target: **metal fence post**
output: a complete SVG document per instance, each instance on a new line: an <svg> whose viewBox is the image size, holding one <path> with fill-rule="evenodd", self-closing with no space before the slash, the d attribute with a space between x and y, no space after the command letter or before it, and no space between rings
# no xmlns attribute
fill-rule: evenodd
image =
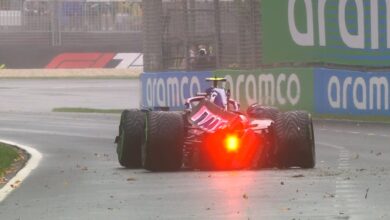
<svg viewBox="0 0 390 220"><path fill-rule="evenodd" d="M143 24L143 35L144 65L144 71L159 71L163 69L163 56L162 52L163 44L162 40L163 38L163 15L162 0L143 0L142 2L144 15Z"/></svg>
<svg viewBox="0 0 390 220"><path fill-rule="evenodd" d="M237 14L236 16L238 21L237 24L237 30L238 50L238 54L237 52L238 59L238 63L240 68L244 67L246 58L245 55L246 54L245 47L244 42L245 44L245 24L246 24L244 16L245 12L243 4L245 4L240 0L235 0L235 6L237 9Z"/></svg>
<svg viewBox="0 0 390 220"><path fill-rule="evenodd" d="M216 49L215 47L216 61L216 67L217 69L220 68L221 60L221 56L223 52L222 50L221 43L221 26L220 11L219 0L214 0L214 6L215 24L215 41Z"/></svg>
<svg viewBox="0 0 390 220"><path fill-rule="evenodd" d="M251 59L250 68L255 68L257 67L258 57L258 48L259 48L257 39L258 39L257 35L259 29L257 23L258 25L258 20L256 6L257 6L256 1L258 0L249 0L250 14L250 44L252 45L251 50Z"/></svg>
<svg viewBox="0 0 390 220"><path fill-rule="evenodd" d="M190 62L189 55L189 40L191 36L190 32L189 31L190 27L189 29L188 8L187 0L182 0L182 9L183 13L184 29L185 35L184 44L185 62L185 69L188 70L190 69L189 60Z"/></svg>
<svg viewBox="0 0 390 220"><path fill-rule="evenodd" d="M52 8L51 17L51 26L52 42L52 46L59 46L62 44L61 37L61 31L60 18L61 14L60 5L61 5L58 0L54 0L56 1L51 2L51 10Z"/></svg>
<svg viewBox="0 0 390 220"><path fill-rule="evenodd" d="M259 17L258 15L259 22L258 29L259 27L258 35L257 33L259 45L258 46L258 53L259 67L263 67L263 63L262 48L262 15L262 4L261 0L259 0L258 3L259 4L258 7L259 13L258 11Z"/></svg>
<svg viewBox="0 0 390 220"><path fill-rule="evenodd" d="M190 38L190 42L194 41L193 40L192 37L193 37L196 31L196 12L195 14L196 8L196 4L195 0L189 0L188 9L189 7L189 12L190 12L188 20L189 24L188 27L189 25Z"/></svg>

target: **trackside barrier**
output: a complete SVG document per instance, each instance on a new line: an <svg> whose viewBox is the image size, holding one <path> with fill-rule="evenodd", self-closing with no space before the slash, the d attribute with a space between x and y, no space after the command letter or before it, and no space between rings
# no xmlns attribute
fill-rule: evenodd
<svg viewBox="0 0 390 220"><path fill-rule="evenodd" d="M390 116L389 95L390 72L363 72L343 70L321 69L315 69L314 71L315 112L321 114L342 115L375 116L379 115L384 116Z"/></svg>
<svg viewBox="0 0 390 220"><path fill-rule="evenodd" d="M323 63L370 67L389 67L390 47L390 28L387 22L390 17L389 9L390 2L386 0L366 1L358 1L334 0L330 1L308 0L282 0L278 1L272 0L261 0L261 8L262 64L299 63Z"/></svg>
<svg viewBox="0 0 390 220"><path fill-rule="evenodd" d="M261 103L265 105L273 105L285 110L294 109L301 109L313 111L313 69L307 68L287 69L282 68L278 69L256 70L250 71L222 70L211 72L173 72L151 73L144 73L141 75L142 93L141 106L152 107L159 107L168 106L174 109L182 109L185 98L196 95L197 92L204 92L207 88L211 86L210 83L205 82L205 78L215 75L228 78L225 87L230 89L232 93L232 98L240 101L242 109L245 110L248 105L255 103Z"/></svg>
<svg viewBox="0 0 390 220"><path fill-rule="evenodd" d="M277 107L284 110L301 109L309 111L313 111L313 69L309 68L277 68L273 69L265 69L240 71L232 70L219 70L214 72L219 76L227 77L226 87L231 90L233 98L240 101L243 110L250 105L256 103Z"/></svg>
<svg viewBox="0 0 390 220"><path fill-rule="evenodd" d="M275 69L243 70L219 70L211 72L165 72L143 73L140 78L141 82L141 106L150 107L163 107L168 106L175 110L183 109L183 104L186 98L196 95L196 93L205 91L210 85L203 79L215 75L228 78L225 87L231 90L233 98L240 101L243 111L249 105L253 103L275 106L284 110L305 110L320 115L344 116L348 115L363 116L390 116L389 84L390 80L390 72L365 72L317 68L273 68Z"/></svg>
<svg viewBox="0 0 390 220"><path fill-rule="evenodd" d="M142 107L169 107L174 110L179 110L183 109L186 98L194 96L199 92L205 91L210 85L204 79L213 75L211 72L160 72L162 73L155 72L150 73L145 73L141 74L140 78L141 84L141 103L140 103Z"/></svg>

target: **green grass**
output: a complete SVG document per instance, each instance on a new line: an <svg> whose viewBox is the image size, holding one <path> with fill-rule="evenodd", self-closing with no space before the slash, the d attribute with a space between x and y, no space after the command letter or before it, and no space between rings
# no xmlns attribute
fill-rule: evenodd
<svg viewBox="0 0 390 220"><path fill-rule="evenodd" d="M1 143L0 144L0 177L2 177L7 169L9 168L18 156L16 149L8 145Z"/></svg>
<svg viewBox="0 0 390 220"><path fill-rule="evenodd" d="M63 107L61 108L55 108L51 111L56 112L74 113L97 113L114 114L119 114L124 110L118 109L102 109L84 108L69 108Z"/></svg>

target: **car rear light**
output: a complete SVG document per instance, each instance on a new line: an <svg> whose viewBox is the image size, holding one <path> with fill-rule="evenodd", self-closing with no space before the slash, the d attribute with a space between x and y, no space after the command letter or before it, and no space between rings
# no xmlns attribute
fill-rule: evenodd
<svg viewBox="0 0 390 220"><path fill-rule="evenodd" d="M225 139L225 147L227 151L227 152L231 153L236 152L238 151L240 146L239 147L240 143L239 138L235 135L227 135Z"/></svg>
<svg viewBox="0 0 390 220"><path fill-rule="evenodd" d="M255 133L250 129L241 132L237 132L225 130L219 130L214 133L206 135L202 145L200 149L200 161L204 167L211 169L238 169L247 168L252 166L253 160L259 147L259 139Z"/></svg>

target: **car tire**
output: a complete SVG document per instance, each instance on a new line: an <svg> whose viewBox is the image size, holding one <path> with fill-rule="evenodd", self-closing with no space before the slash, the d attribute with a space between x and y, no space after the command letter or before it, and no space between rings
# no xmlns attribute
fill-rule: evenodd
<svg viewBox="0 0 390 220"><path fill-rule="evenodd" d="M276 107L267 106L263 106L258 104L254 104L249 107L248 106L247 113L250 118L261 119L270 119L274 121L275 121L280 112Z"/></svg>
<svg viewBox="0 0 390 220"><path fill-rule="evenodd" d="M313 127L311 115L304 111L292 111L283 113L278 116L275 122L275 135L276 149L275 153L277 166L281 168L293 167L312 168L315 166L315 145Z"/></svg>
<svg viewBox="0 0 390 220"><path fill-rule="evenodd" d="M143 167L148 170L153 171L174 171L179 170L182 166L184 138L184 125L183 114L178 112L164 112L158 111L154 112L152 111L147 113L147 130L146 143L143 147L142 152Z"/></svg>
<svg viewBox="0 0 390 220"><path fill-rule="evenodd" d="M117 139L117 149L118 159L121 166L128 168L141 168L142 164L141 157L141 146L143 145L145 137L145 126L146 114L138 109L132 109L130 110L124 110L122 113L119 128L119 135Z"/></svg>

